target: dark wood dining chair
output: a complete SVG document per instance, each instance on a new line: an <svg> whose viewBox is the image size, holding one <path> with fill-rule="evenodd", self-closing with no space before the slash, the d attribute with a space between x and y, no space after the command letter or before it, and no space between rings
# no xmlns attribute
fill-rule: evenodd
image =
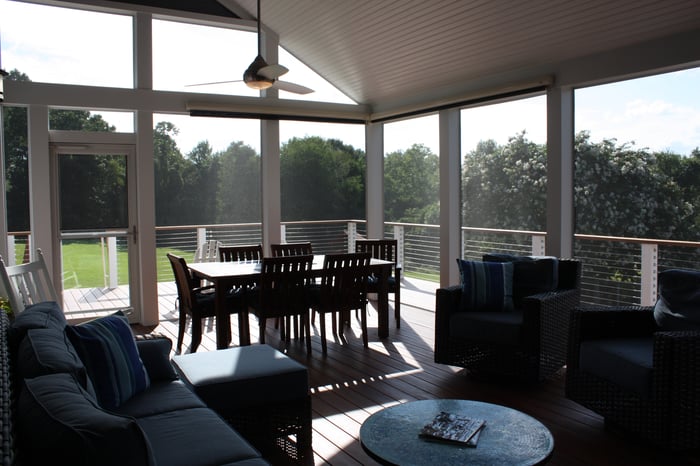
<svg viewBox="0 0 700 466"><path fill-rule="evenodd" d="M263 248L262 244L253 244L249 245L223 246L219 246L219 259L221 262L244 261L261 261L263 257Z"/></svg>
<svg viewBox="0 0 700 466"><path fill-rule="evenodd" d="M295 243L288 243L272 244L270 245L271 251L273 257L278 257L300 255L309 255L313 254L311 242L297 242Z"/></svg>
<svg viewBox="0 0 700 466"><path fill-rule="evenodd" d="M348 314L353 310L359 310L364 347L368 347L367 322L367 285L369 274L370 253L345 253L325 255L320 285L312 287L311 306L319 315L320 319L322 348L324 355L327 351L325 315L330 313L332 317L332 328L333 334L337 339L337 333L343 334L343 327L337 325L336 314Z"/></svg>
<svg viewBox="0 0 700 466"><path fill-rule="evenodd" d="M400 329L400 304L401 276L402 266L398 262L398 244L397 240L383 239L357 239L355 248L356 252L366 252L370 253L372 258L394 262L392 274L388 279L388 292L394 294L394 309L395 313L396 327ZM378 293L380 285L377 277L370 277L367 289L367 293Z"/></svg>
<svg viewBox="0 0 700 466"><path fill-rule="evenodd" d="M269 246L273 257L280 257L302 255L311 255L313 254L311 242L297 242L293 243L274 243ZM288 318L286 320L287 327L289 330L293 318L295 335L299 336L299 326L296 317ZM275 323L275 328L279 328L279 319ZM316 317L312 316L312 320Z"/></svg>
<svg viewBox="0 0 700 466"><path fill-rule="evenodd" d="M309 316L308 289L311 279L311 271L313 260L313 255L299 255L297 256L273 257L263 257L259 286L249 293L248 303L251 312L258 317L260 333L259 338L260 343L265 343L266 322L268 318L278 318L282 323L281 334L282 340L289 341L290 337L289 332L285 332L284 321L291 316L299 317L301 327L300 338L306 337L307 352L311 353L311 346Z"/></svg>
<svg viewBox="0 0 700 466"><path fill-rule="evenodd" d="M200 286L198 281L194 279L184 258L171 253L167 253L175 278L178 295L179 319L178 337L176 347L176 353L180 354L186 326L187 316L190 316L192 328L192 340L190 348L191 354L196 351L201 342L203 319L215 316L215 294L212 285ZM247 312L244 295L239 290L231 290L226 296L226 305L231 314L242 313L240 321L246 328L238 329L243 334L247 334ZM217 321L216 326L221 324Z"/></svg>

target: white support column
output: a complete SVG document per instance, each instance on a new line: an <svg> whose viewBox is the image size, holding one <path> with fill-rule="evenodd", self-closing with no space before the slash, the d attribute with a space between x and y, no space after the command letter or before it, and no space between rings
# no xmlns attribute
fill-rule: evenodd
<svg viewBox="0 0 700 466"><path fill-rule="evenodd" d="M461 121L459 109L450 109L439 112L440 154L439 161L440 193L440 286L445 287L459 283L459 272L455 261L461 254L461 163L461 146L460 131Z"/></svg>
<svg viewBox="0 0 700 466"><path fill-rule="evenodd" d="M383 124L379 123L375 124L366 124L366 164L367 168L366 179L366 204L367 238L380 239L384 237L384 173Z"/></svg>
<svg viewBox="0 0 700 466"><path fill-rule="evenodd" d="M116 237L110 235L107 239L108 263L108 287L111 289L116 289L118 286L118 271L117 248L117 244Z"/></svg>
<svg viewBox="0 0 700 466"><path fill-rule="evenodd" d="M281 243L281 194L279 126L279 121L263 120L261 124L261 194L262 204L261 208L262 216L262 235L265 254L270 254L270 243Z"/></svg>
<svg viewBox="0 0 700 466"><path fill-rule="evenodd" d="M405 277L405 272L406 268L404 259L405 255L405 227L401 225L395 225L393 228L393 235L397 242L397 262L402 265L404 271L401 275L402 281Z"/></svg>
<svg viewBox="0 0 700 466"><path fill-rule="evenodd" d="M28 111L28 124L29 156L28 164L29 172L30 214L30 229L33 241L30 253L30 260L34 260L36 256L36 248L42 249L47 268L51 273L56 291L62 289L60 278L62 277L60 260L53 260L60 256L54 255L54 246L58 244L54 242L54 236L58 231L58 226L53 224L58 221L52 217L51 206L52 204L49 143L49 130L48 107L44 105L30 105Z"/></svg>
<svg viewBox="0 0 700 466"><path fill-rule="evenodd" d="M546 247L547 254L560 257L573 257L574 223L574 203L573 199L574 165L573 145L574 141L574 96L573 89L564 89L557 87L548 89L547 96L547 192L546 225L547 236Z"/></svg>
<svg viewBox="0 0 700 466"><path fill-rule="evenodd" d="M140 302L133 304L140 305L141 321L144 325L156 325L159 320L157 277L157 263L155 255L156 247L155 179L154 174L153 143L153 112L138 111L136 117L137 142L136 147L136 173L137 193L138 198L136 234L136 245L138 249L138 262L135 268L138 275Z"/></svg>
<svg viewBox="0 0 700 466"><path fill-rule="evenodd" d="M135 232L135 238L138 260L136 264L130 264L132 272L136 274L137 300L131 299L143 325L157 325L159 321L157 276L156 243L156 228L153 128L153 112L140 110L135 114L136 142L136 176L137 206ZM152 15L148 13L137 13L134 26L134 75L136 89L152 90ZM137 314L134 319L139 321Z"/></svg>
<svg viewBox="0 0 700 466"><path fill-rule="evenodd" d="M263 247L266 255L270 255L270 244L282 242L281 207L280 143L280 124L278 120L261 120L261 195L262 231ZM264 56L268 63L277 63L279 39L275 33L263 26L261 45L264 51ZM270 88L261 92L261 98L277 98L279 93L275 88Z"/></svg>
<svg viewBox="0 0 700 466"><path fill-rule="evenodd" d="M658 245L645 243L641 245L641 288L640 305L645 306L653 306L656 302L658 294L658 282L657 278L658 268Z"/></svg>

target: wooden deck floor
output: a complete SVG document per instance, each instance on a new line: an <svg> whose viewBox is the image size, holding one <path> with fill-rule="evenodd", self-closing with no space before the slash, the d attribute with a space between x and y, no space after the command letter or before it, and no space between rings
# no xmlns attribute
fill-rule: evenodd
<svg viewBox="0 0 700 466"><path fill-rule="evenodd" d="M385 407L412 400L435 398L451 398L470 399L500 404L520 410L540 420L550 429L555 439L555 449L549 465L700 465L700 452L673 455L650 447L605 429L602 418L564 398L563 374L549 382L535 386L523 386L475 380L456 368L433 363L434 317L430 296L424 296L424 301L416 301L423 309L402 303L402 324L399 330L392 323L389 339L377 339L376 312L370 311L369 324L369 349L362 346L358 324L354 323L345 343L336 342L329 338L327 355L322 355L318 321L312 331L313 354L307 356L304 343L293 340L287 345L280 341L277 331L270 324L266 333L267 342L308 367L312 394L314 464L319 465L369 465L376 464L362 449L358 440L359 427L369 415ZM175 306L176 291L173 284L161 283L159 287L161 322L156 328L148 329L169 334L175 342L177 324ZM215 331L212 322L207 322L200 351L215 351ZM250 319L253 344L257 343L257 322L254 317ZM238 342L238 329L233 318L232 330L234 342ZM186 335L184 349L189 345L190 337Z"/></svg>

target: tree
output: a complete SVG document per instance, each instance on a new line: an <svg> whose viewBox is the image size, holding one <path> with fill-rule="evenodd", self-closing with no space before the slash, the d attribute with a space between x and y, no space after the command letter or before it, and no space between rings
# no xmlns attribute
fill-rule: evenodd
<svg viewBox="0 0 700 466"><path fill-rule="evenodd" d="M384 161L385 201L385 214L388 221L419 223L437 223L439 212L439 188L438 157L422 144L415 144L405 151L398 151L387 154Z"/></svg>
<svg viewBox="0 0 700 466"><path fill-rule="evenodd" d="M177 146L173 136L177 135L178 129L171 122L158 122L154 131L154 160L156 199L156 225L174 225L183 224L183 220L187 217L187 213L182 209L182 203L184 196L191 194L184 192L185 184L183 180L183 173L185 165L185 160Z"/></svg>
<svg viewBox="0 0 700 466"><path fill-rule="evenodd" d="M499 146L492 140L478 142L475 150L465 155L462 169L463 225L467 226L508 229L545 230L546 200L546 147L529 141L524 131L510 138L506 146Z"/></svg>
<svg viewBox="0 0 700 466"><path fill-rule="evenodd" d="M665 154L657 155L650 153L645 149L635 149L630 143L618 144L615 139L606 139L598 143L591 143L589 132L583 131L575 136L575 196L577 231L581 233L643 238L680 239L692 233L687 227L694 224L694 208L676 179L683 173L685 164L678 155ZM692 240L697 239L697 231Z"/></svg>
<svg viewBox="0 0 700 466"><path fill-rule="evenodd" d="M226 150L221 153L217 154L218 162L218 181L216 185L218 189L216 196L216 221L220 223L238 223L261 222L260 158L253 148L240 141L230 143Z"/></svg>
<svg viewBox="0 0 700 466"><path fill-rule="evenodd" d="M364 214L364 174L365 158L362 152L337 140L326 140L319 137L291 138L281 149L281 184L282 220L313 220L353 218Z"/></svg>

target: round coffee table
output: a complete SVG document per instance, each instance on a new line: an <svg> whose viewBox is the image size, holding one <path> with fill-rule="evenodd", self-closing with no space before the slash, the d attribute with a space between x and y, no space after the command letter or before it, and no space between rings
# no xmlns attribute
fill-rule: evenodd
<svg viewBox="0 0 700 466"><path fill-rule="evenodd" d="M514 409L489 403L467 400L438 399L414 401L384 409L370 416L361 426L360 439L362 446L367 453L382 464L407 466L433 464L447 465L454 464L505 466L542 464L548 460L554 448L554 440L549 430L541 423L532 417ZM442 411L469 417L486 419L486 424L481 432L476 448L448 443L429 441L419 437L419 433L424 425Z"/></svg>

